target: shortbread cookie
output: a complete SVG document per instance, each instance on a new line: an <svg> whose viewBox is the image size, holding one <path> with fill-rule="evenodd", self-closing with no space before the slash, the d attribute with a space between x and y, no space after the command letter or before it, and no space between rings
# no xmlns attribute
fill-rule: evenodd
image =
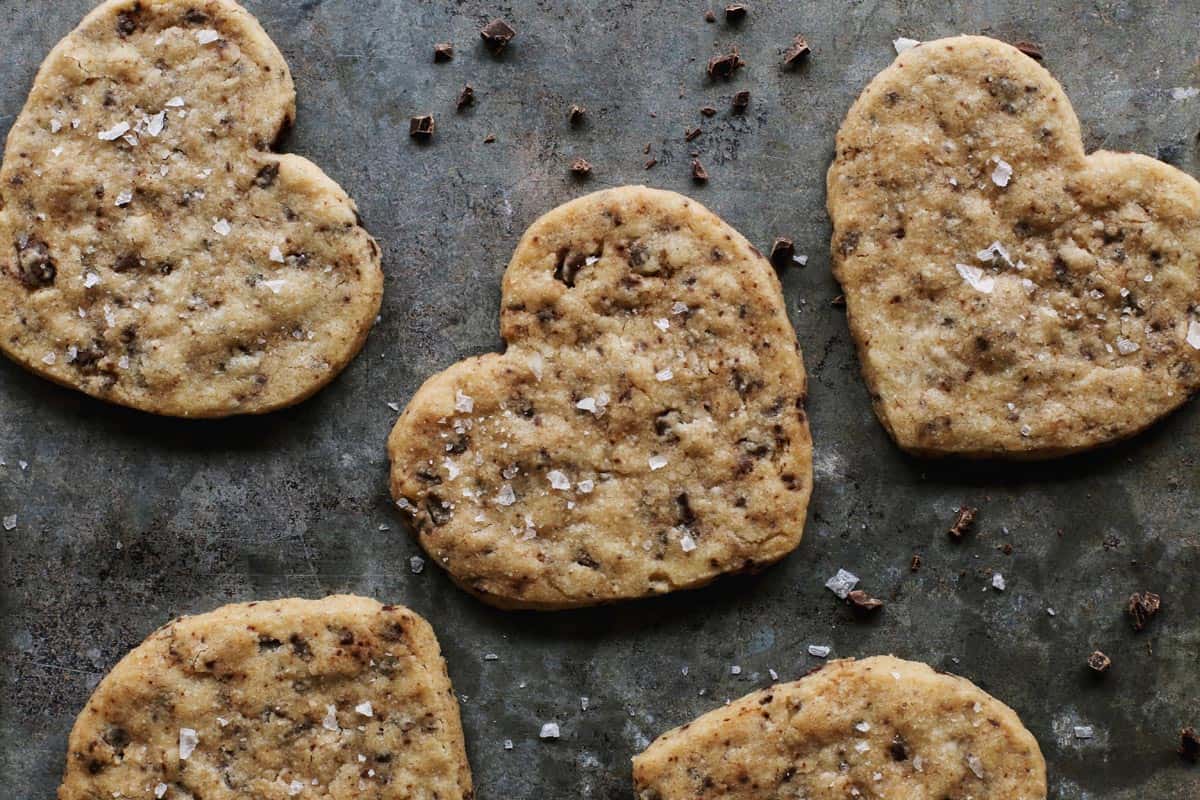
<svg viewBox="0 0 1200 800"><path fill-rule="evenodd" d="M805 413L805 375L799 348L784 309L779 282L768 262L741 235L696 202L677 194L640 187L622 187L579 198L543 216L525 233L504 276L501 321L507 352L463 361L429 380L414 397L389 438L393 495L414 521L422 547L464 588L497 606L554 609L653 595L705 584L720 574L759 568L786 556L801 538L811 486L811 445Z"/></svg>
<svg viewBox="0 0 1200 800"><path fill-rule="evenodd" d="M835 274L844 289L852 332L879 417L902 448L919 454L1048 458L1133 435L1182 404L1200 388L1200 185L1192 177L1148 157L1100 151L1085 156L1078 121L1061 87L1037 62L1009 45L984 37L958 37L926 43L907 51L871 82L850 111L837 138L837 154L827 179Z"/></svg>
<svg viewBox="0 0 1200 800"><path fill-rule="evenodd" d="M663 735L634 760L634 779L639 800L781 800L785 798L824 800L903 798L907 800L1046 800L1047 788L1045 764L1037 743L1012 710L963 678L936 673L926 665L886 656L833 662L806 678L756 692Z"/></svg>
<svg viewBox="0 0 1200 800"><path fill-rule="evenodd" d="M303 157L272 154L271 145L295 115L294 90L287 63L256 21L232 0L110 0L94 10L46 59L8 139L0 180L0 349L20 364L52 380L109 401L161 414L202 417L264 412L303 400L331 380L361 347L381 303L380 249L358 222L354 204L337 185Z"/></svg>
<svg viewBox="0 0 1200 800"><path fill-rule="evenodd" d="M178 619L160 629L126 656L99 685L71 731L65 775L58 800L95 800L99 798L160 798L167 800L305 799L342 800L465 800L473 795L458 709L434 633L425 621L407 609L349 595L314 601L293 599L225 606L210 613Z"/></svg>

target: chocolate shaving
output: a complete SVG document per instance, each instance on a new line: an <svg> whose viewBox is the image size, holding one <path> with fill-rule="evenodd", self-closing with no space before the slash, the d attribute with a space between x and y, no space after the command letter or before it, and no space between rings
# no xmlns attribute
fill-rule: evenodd
<svg viewBox="0 0 1200 800"><path fill-rule="evenodd" d="M456 102L456 109L460 111L467 107L474 105L475 97L473 87L469 84L465 84Z"/></svg>
<svg viewBox="0 0 1200 800"><path fill-rule="evenodd" d="M811 52L811 49L803 36L796 35L789 49L785 52L783 63L785 67L792 68L807 58Z"/></svg>
<svg viewBox="0 0 1200 800"><path fill-rule="evenodd" d="M978 511L977 509L969 506L961 506L958 511L954 522L947 532L954 540L959 541L970 531L974 524Z"/></svg>
<svg viewBox="0 0 1200 800"><path fill-rule="evenodd" d="M1135 593L1130 596L1127 607L1127 611L1131 617L1134 630L1139 631L1143 630L1151 618L1157 614L1161 606L1161 599L1158 594L1150 592Z"/></svg>
<svg viewBox="0 0 1200 800"><path fill-rule="evenodd" d="M587 177L592 172L592 165L586 160L582 158L576 158L572 163L570 168L572 173L580 177Z"/></svg>
<svg viewBox="0 0 1200 800"><path fill-rule="evenodd" d="M698 159L693 159L691 163L691 171L693 180L698 183L708 182L709 176L707 171Z"/></svg>
<svg viewBox="0 0 1200 800"><path fill-rule="evenodd" d="M495 55L500 55L515 36L517 31L502 19L494 19L479 31L486 47Z"/></svg>
<svg viewBox="0 0 1200 800"><path fill-rule="evenodd" d="M790 238L782 237L777 237L772 246L770 254L770 260L777 270L781 270L785 269L794 262L795 250L794 242Z"/></svg>
<svg viewBox="0 0 1200 800"><path fill-rule="evenodd" d="M447 62L453 59L454 53L453 45L449 43L437 43L434 47L434 62Z"/></svg>
<svg viewBox="0 0 1200 800"><path fill-rule="evenodd" d="M1108 670L1113 662L1107 655L1097 649L1088 657L1087 662L1088 667L1096 673L1102 673Z"/></svg>
<svg viewBox="0 0 1200 800"><path fill-rule="evenodd" d="M1179 752L1181 756L1192 763L1196 763L1200 758L1200 737L1194 727L1185 727L1180 731L1181 744L1180 742Z"/></svg>
<svg viewBox="0 0 1200 800"><path fill-rule="evenodd" d="M1029 57L1037 61L1042 61L1044 57L1043 52L1039 45L1026 41L1020 41L1013 44L1014 47Z"/></svg>
<svg viewBox="0 0 1200 800"><path fill-rule="evenodd" d="M914 573L919 571L922 565L923 561L922 557L918 554L914 554L910 561L910 571Z"/></svg>
<svg viewBox="0 0 1200 800"><path fill-rule="evenodd" d="M705 12L704 17L705 22L710 23L715 23L716 19L715 13L710 9Z"/></svg>
<svg viewBox="0 0 1200 800"><path fill-rule="evenodd" d="M701 128L690 128L685 131L685 141L692 141L698 137L702 132Z"/></svg>
<svg viewBox="0 0 1200 800"><path fill-rule="evenodd" d="M896 734L890 746L889 751L893 760L899 762L907 760L908 756L907 744L900 734Z"/></svg>
<svg viewBox="0 0 1200 800"><path fill-rule="evenodd" d="M709 79L730 79L737 70L746 64L740 57L735 47L730 53L713 57L709 60L706 70Z"/></svg>
<svg viewBox="0 0 1200 800"><path fill-rule="evenodd" d="M432 115L413 116L410 121L410 136L418 140L427 141L431 138L435 131L435 121Z"/></svg>
<svg viewBox="0 0 1200 800"><path fill-rule="evenodd" d="M746 17L748 12L746 6L742 4L730 4L725 7L724 12L727 21L736 24L742 22Z"/></svg>
<svg viewBox="0 0 1200 800"><path fill-rule="evenodd" d="M701 114L706 117L712 117L717 113L717 109L713 107L709 106L705 106L700 109Z"/></svg>
<svg viewBox="0 0 1200 800"><path fill-rule="evenodd" d="M493 143L497 140L494 134L489 134L483 139L483 143Z"/></svg>
<svg viewBox="0 0 1200 800"><path fill-rule="evenodd" d="M873 612L883 607L884 603L880 600L869 595L865 591L856 589L849 592L848 599L856 611L868 612Z"/></svg>
<svg viewBox="0 0 1200 800"><path fill-rule="evenodd" d="M844 295L838 295L831 300L831 306L837 308L846 308L846 300Z"/></svg>
<svg viewBox="0 0 1200 800"><path fill-rule="evenodd" d="M655 166L658 163L656 158L649 158L644 164L644 169L648 170Z"/></svg>
<svg viewBox="0 0 1200 800"><path fill-rule="evenodd" d="M735 114L744 114L748 107L750 102L750 92L747 90L743 90L736 93L732 99L732 109Z"/></svg>
<svg viewBox="0 0 1200 800"><path fill-rule="evenodd" d="M572 105L568 115L568 119L571 125L578 125L582 123L586 114L586 108L579 105Z"/></svg>

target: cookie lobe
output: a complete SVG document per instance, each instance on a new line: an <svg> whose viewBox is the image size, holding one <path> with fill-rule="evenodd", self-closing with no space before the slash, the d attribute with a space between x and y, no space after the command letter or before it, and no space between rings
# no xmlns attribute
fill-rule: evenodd
<svg viewBox="0 0 1200 800"><path fill-rule="evenodd" d="M421 545L459 584L489 603L505 607L554 609L643 597L702 585L722 574L761 568L786 556L800 541L811 485L811 444L805 411L806 385L802 360L772 267L739 233L694 201L674 193L632 186L598 192L567 203L536 221L524 235L503 278L501 327L507 350L464 361L427 381L400 416L388 442L393 497L413 521Z"/></svg>

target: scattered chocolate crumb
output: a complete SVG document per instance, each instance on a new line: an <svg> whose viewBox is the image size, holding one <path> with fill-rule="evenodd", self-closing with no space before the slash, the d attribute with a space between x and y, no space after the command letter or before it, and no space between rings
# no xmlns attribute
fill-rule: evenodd
<svg viewBox="0 0 1200 800"><path fill-rule="evenodd" d="M702 134L702 130L698 127L694 128L688 128L685 132L685 141L692 141Z"/></svg>
<svg viewBox="0 0 1200 800"><path fill-rule="evenodd" d="M487 48L495 55L501 54L516 35L516 31L505 21L497 18L490 22L480 30L480 34Z"/></svg>
<svg viewBox="0 0 1200 800"><path fill-rule="evenodd" d="M750 102L750 92L747 90L738 91L733 97L732 102L732 109L735 114L744 114L748 107Z"/></svg>
<svg viewBox="0 0 1200 800"><path fill-rule="evenodd" d="M725 7L724 12L727 21L736 24L741 22L747 17L747 8L742 4L730 4Z"/></svg>
<svg viewBox="0 0 1200 800"><path fill-rule="evenodd" d="M475 97L473 87L469 84L465 84L459 96L456 105L456 109L460 111L467 107L474 105Z"/></svg>
<svg viewBox="0 0 1200 800"><path fill-rule="evenodd" d="M648 170L655 166L658 163L656 158L649 158L644 164L644 169Z"/></svg>
<svg viewBox="0 0 1200 800"><path fill-rule="evenodd" d="M693 180L698 183L708 182L709 176L704 167L698 159L693 159L691 163L691 171Z"/></svg>
<svg viewBox="0 0 1200 800"><path fill-rule="evenodd" d="M1150 618L1157 614L1161 606L1161 599L1158 594L1150 592L1138 593L1134 592L1129 599L1127 609L1132 619L1133 626L1135 631L1140 631L1144 629Z"/></svg>
<svg viewBox="0 0 1200 800"><path fill-rule="evenodd" d="M1102 543L1103 548L1105 551L1109 551L1118 548L1121 542L1120 538L1115 535L1110 535L1105 537Z"/></svg>
<svg viewBox="0 0 1200 800"><path fill-rule="evenodd" d="M592 170L592 165L586 160L582 158L576 158L572 163L570 168L572 173L580 177L585 177L589 176Z"/></svg>
<svg viewBox="0 0 1200 800"><path fill-rule="evenodd" d="M435 121L432 115L413 116L410 121L410 136L416 139L423 140L429 140L435 132Z"/></svg>
<svg viewBox="0 0 1200 800"><path fill-rule="evenodd" d="M1179 749L1179 753L1188 761L1195 763L1200 759L1200 737L1194 727L1185 727L1180 731L1181 743Z"/></svg>
<svg viewBox="0 0 1200 800"><path fill-rule="evenodd" d="M568 115L568 120L571 125L578 125L582 123L586 114L586 108L576 104L571 106Z"/></svg>
<svg viewBox="0 0 1200 800"><path fill-rule="evenodd" d="M1002 553L1006 555L1011 555L1014 549L1011 543L1004 543L1000 548Z"/></svg>
<svg viewBox="0 0 1200 800"><path fill-rule="evenodd" d="M1101 651L1096 650L1088 657L1087 662L1088 667L1096 673L1103 673L1109 669L1112 663L1110 658Z"/></svg>
<svg viewBox="0 0 1200 800"><path fill-rule="evenodd" d="M784 270L790 265L794 263L795 249L794 243L790 238L784 237L777 237L774 241L770 254L770 260L777 270Z"/></svg>
<svg viewBox="0 0 1200 800"><path fill-rule="evenodd" d="M845 308L846 304L845 295L838 295L831 300L831 306L838 308Z"/></svg>
<svg viewBox="0 0 1200 800"><path fill-rule="evenodd" d="M454 49L452 43L437 43L434 47L434 61L440 63L452 60L454 55Z"/></svg>
<svg viewBox="0 0 1200 800"><path fill-rule="evenodd" d="M710 9L705 12L704 18L705 22L710 23L715 23L716 19L715 13Z"/></svg>
<svg viewBox="0 0 1200 800"><path fill-rule="evenodd" d="M918 554L914 554L911 559L910 564L910 571L915 573L919 571L923 562L922 557Z"/></svg>
<svg viewBox="0 0 1200 800"><path fill-rule="evenodd" d="M959 541L968 533L973 526L978 512L978 509L968 506L961 506L958 511L954 522L947 532L954 540Z"/></svg>
<svg viewBox="0 0 1200 800"><path fill-rule="evenodd" d="M1043 52L1040 46L1034 43L1026 41L1020 41L1013 44L1014 47L1031 58L1039 62L1043 60Z"/></svg>
<svg viewBox="0 0 1200 800"><path fill-rule="evenodd" d="M869 595L865 591L856 589L849 592L847 596L852 605L856 611L869 612L875 611L883 607L884 603L880 600Z"/></svg>
<svg viewBox="0 0 1200 800"><path fill-rule="evenodd" d="M746 64L740 57L735 47L729 54L713 56L709 61L706 70L709 79L730 79L737 70Z"/></svg>
<svg viewBox="0 0 1200 800"><path fill-rule="evenodd" d="M811 51L808 44L803 36L796 35L789 49L785 53L783 62L785 67L792 68L807 58Z"/></svg>
<svg viewBox="0 0 1200 800"><path fill-rule="evenodd" d="M494 134L488 134L483 140L484 143L493 143L497 140Z"/></svg>
<svg viewBox="0 0 1200 800"><path fill-rule="evenodd" d="M706 117L710 117L714 116L717 112L716 108L709 106L705 106L700 109L701 114Z"/></svg>

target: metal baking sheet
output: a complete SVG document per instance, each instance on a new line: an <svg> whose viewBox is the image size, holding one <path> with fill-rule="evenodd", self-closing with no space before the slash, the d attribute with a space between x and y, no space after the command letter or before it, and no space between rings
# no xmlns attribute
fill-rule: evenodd
<svg viewBox="0 0 1200 800"><path fill-rule="evenodd" d="M460 700L480 798L630 798L630 757L660 732L769 682L769 669L791 679L819 663L806 646L829 645L835 657L891 652L966 676L1015 707L1042 745L1057 800L1132 800L1200 797L1200 770L1175 754L1181 725L1200 725L1200 408L1193 404L1133 441L1084 457L1032 465L934 463L904 457L873 417L830 274L823 182L837 127L857 92L893 58L892 40L975 32L1038 43L1078 109L1088 146L1148 153L1197 174L1200 101L1171 91L1200 84L1200 2L979 0L974 3L746 0L750 15L741 26L703 22L709 3L677 0L247 0L292 65L300 113L287 147L316 161L357 199L364 220L384 245L387 288L382 317L363 352L331 387L298 408L261 418L182 423L107 406L0 363L0 513L19 518L0 550L0 798L50 798L60 778L68 729L100 676L169 617L253 598L352 592L413 606L437 628ZM699 199L765 249L778 234L793 237L809 264L783 274L786 300L809 367L817 484L804 542L788 560L764 573L653 601L553 615L501 613L462 594L435 566L413 575L408 559L419 552L388 501L384 441L396 412L427 376L463 357L498 348L499 279L519 235L539 214L587 190L636 182L682 191ZM42 57L91 8L91 0L0 0L0 130L12 125ZM876 620L859 622L822 584L842 566L888 604ZM1145 632L1134 634L1122 608L1130 592L1159 591L1165 608ZM500 59L482 49L477 29L495 15L511 21L519 35ZM748 64L731 83L709 83L703 65L734 44ZM977 532L955 545L945 530L962 502L981 508ZM795 72L779 69L782 52L799 32L813 45L811 61ZM434 113L438 133L426 147L406 135L410 115ZM1111 672L1096 680L1083 664L1094 647L1113 657ZM692 184L688 165L694 149L712 177L706 186ZM753 93L748 115L729 115L730 96L743 88ZM473 84L478 102L462 114L453 109L463 83ZM453 62L433 64L432 46L442 40L456 44ZM575 156L595 166L587 182L568 175ZM584 126L567 125L572 103L589 109ZM562 726L557 742L537 738L547 720ZM1093 738L1076 739L1076 725L1092 726Z"/></svg>

